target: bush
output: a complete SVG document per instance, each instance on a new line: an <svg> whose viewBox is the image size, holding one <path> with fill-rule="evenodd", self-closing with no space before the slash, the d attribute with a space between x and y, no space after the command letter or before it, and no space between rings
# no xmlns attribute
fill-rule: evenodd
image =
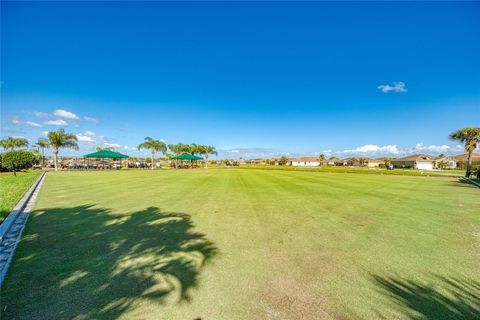
<svg viewBox="0 0 480 320"><path fill-rule="evenodd" d="M38 163L39 160L37 156L32 153L33 152L22 150L15 150L1 154L0 160L1 160L0 166L3 171L13 171L13 169L18 170L30 169L34 164Z"/></svg>
<svg viewBox="0 0 480 320"><path fill-rule="evenodd" d="M480 167L476 167L478 168L473 168L472 171L472 175L478 179L480 179Z"/></svg>

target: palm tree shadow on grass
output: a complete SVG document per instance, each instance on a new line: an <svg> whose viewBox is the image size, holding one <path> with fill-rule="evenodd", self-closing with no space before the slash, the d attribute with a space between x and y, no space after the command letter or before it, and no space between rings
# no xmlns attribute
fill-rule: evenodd
<svg viewBox="0 0 480 320"><path fill-rule="evenodd" d="M162 211L154 206L129 215L113 215L106 209L86 205L70 208L50 208L35 212L26 235L22 242L24 247L18 260L12 267L12 273L5 289L3 304L7 306L6 318L20 318L26 314L31 318L86 318L114 319L137 304L150 304L184 303L190 301L192 289L198 286L200 273L204 267L218 252L217 248L201 233L195 231L189 215ZM19 295L18 287L23 288Z"/></svg>
<svg viewBox="0 0 480 320"><path fill-rule="evenodd" d="M409 319L424 320L462 319L467 320L480 319L480 283L471 279L463 278L449 278L437 275L430 275L424 282L420 282L409 280L399 277L383 277L375 275L371 275L371 280L378 288L380 292L397 305L399 311ZM382 316L381 312L377 311L377 314L380 319L388 319L388 317Z"/></svg>

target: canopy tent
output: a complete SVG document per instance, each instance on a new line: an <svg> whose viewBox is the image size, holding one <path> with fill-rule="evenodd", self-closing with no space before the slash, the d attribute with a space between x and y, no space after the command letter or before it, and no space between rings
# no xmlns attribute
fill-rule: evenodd
<svg viewBox="0 0 480 320"><path fill-rule="evenodd" d="M186 153L184 153L182 154L171 158L171 160L191 160L189 161L198 160L203 160L203 158L201 157Z"/></svg>
<svg viewBox="0 0 480 320"><path fill-rule="evenodd" d="M102 150L100 151L95 152L85 155L84 154L84 158L91 158L102 159L102 162L104 158L111 159L120 159L120 166L115 168L120 169L122 168L122 159L127 158L129 158L129 156L116 152L108 150ZM102 168L100 169L105 169L105 165L104 163L100 165L100 168L97 164L97 169Z"/></svg>
<svg viewBox="0 0 480 320"><path fill-rule="evenodd" d="M171 158L171 160L176 160L176 168L178 168L178 160L181 160L182 162L186 160L187 161L191 161L191 166L193 170L193 167L194 161L201 160L203 160L203 158L198 156L193 155L188 153L184 153L182 154Z"/></svg>
<svg viewBox="0 0 480 320"><path fill-rule="evenodd" d="M117 159L128 158L129 156L116 152L108 150L104 150L100 151L84 155L85 158L106 158Z"/></svg>

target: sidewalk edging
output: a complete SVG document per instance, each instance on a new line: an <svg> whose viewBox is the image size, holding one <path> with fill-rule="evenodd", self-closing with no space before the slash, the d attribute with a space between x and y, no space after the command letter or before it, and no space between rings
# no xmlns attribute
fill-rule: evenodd
<svg viewBox="0 0 480 320"><path fill-rule="evenodd" d="M32 208L47 174L43 172L40 176L17 204L0 226L0 288L2 284L14 255L16 249L19 243L29 215L29 212Z"/></svg>
<svg viewBox="0 0 480 320"><path fill-rule="evenodd" d="M462 180L463 181L467 183L471 184L479 188L480 188L480 183L478 183L468 178L463 177Z"/></svg>

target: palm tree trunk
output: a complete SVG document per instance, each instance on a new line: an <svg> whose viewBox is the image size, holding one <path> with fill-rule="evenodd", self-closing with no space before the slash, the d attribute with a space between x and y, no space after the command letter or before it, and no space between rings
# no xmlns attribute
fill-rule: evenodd
<svg viewBox="0 0 480 320"><path fill-rule="evenodd" d="M155 149L152 148L152 153L151 166L151 170L155 169L154 168L154 161Z"/></svg>
<svg viewBox="0 0 480 320"><path fill-rule="evenodd" d="M470 176L471 172L471 155L473 151L469 151L468 154L466 170L466 177L468 178Z"/></svg>
<svg viewBox="0 0 480 320"><path fill-rule="evenodd" d="M205 156L205 167L208 167L208 153L206 153Z"/></svg>
<svg viewBox="0 0 480 320"><path fill-rule="evenodd" d="M54 153L54 163L55 171L58 171L58 162L57 164L58 160L57 162L58 158L58 149L54 149L53 151Z"/></svg>

